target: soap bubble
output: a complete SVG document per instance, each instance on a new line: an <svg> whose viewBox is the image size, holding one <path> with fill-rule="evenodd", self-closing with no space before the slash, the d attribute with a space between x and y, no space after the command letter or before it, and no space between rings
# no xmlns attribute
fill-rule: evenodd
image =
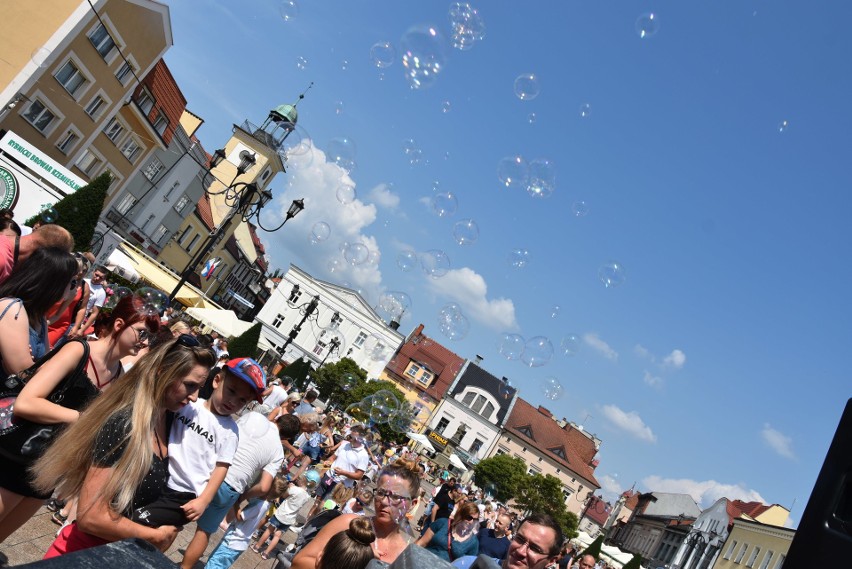
<svg viewBox="0 0 852 569"><path fill-rule="evenodd" d="M445 115L446 114L450 112L452 107L451 102L447 100L446 100L442 102L442 111Z"/></svg>
<svg viewBox="0 0 852 569"><path fill-rule="evenodd" d="M449 17L452 31L451 38L453 47L463 51L466 51L472 48L475 42L483 39L485 35L485 26L477 10L473 8L467 3L456 3L450 6Z"/></svg>
<svg viewBox="0 0 852 569"><path fill-rule="evenodd" d="M345 413L352 417L356 422L363 423L367 423L370 419L370 406L363 401L356 402L350 405L345 409Z"/></svg>
<svg viewBox="0 0 852 569"><path fill-rule="evenodd" d="M553 305L551 308L550 313L550 317L554 319L558 317L560 315L561 311L561 306L557 305Z"/></svg>
<svg viewBox="0 0 852 569"><path fill-rule="evenodd" d="M579 200L572 203L571 210L572 214L576 217L585 217L589 212L589 206L585 201Z"/></svg>
<svg viewBox="0 0 852 569"><path fill-rule="evenodd" d="M423 272L428 276L435 278L443 277L449 271L450 265L449 257L442 250L430 250L420 254L420 262Z"/></svg>
<svg viewBox="0 0 852 569"><path fill-rule="evenodd" d="M319 221L314 224L312 228L310 239L311 243L316 244L327 240L331 233L331 229L328 223L323 221Z"/></svg>
<svg viewBox="0 0 852 569"><path fill-rule="evenodd" d="M348 70L349 65L349 61L345 59L341 61L341 70L344 71Z"/></svg>
<svg viewBox="0 0 852 569"><path fill-rule="evenodd" d="M366 263L371 266L377 267L381 259L381 255L380 251L376 250L369 250L369 254Z"/></svg>
<svg viewBox="0 0 852 569"><path fill-rule="evenodd" d="M299 15L299 6L295 0L283 0L279 7L279 11L281 16L285 21L289 21L295 18Z"/></svg>
<svg viewBox="0 0 852 569"><path fill-rule="evenodd" d="M343 102L344 101L337 101L334 103L335 111L335 115L339 115L343 114L345 106Z"/></svg>
<svg viewBox="0 0 852 569"><path fill-rule="evenodd" d="M529 176L529 167L525 159L519 155L505 157L499 162L497 172L498 178L502 184L508 188L526 188Z"/></svg>
<svg viewBox="0 0 852 569"><path fill-rule="evenodd" d="M443 335L450 339L455 341L463 339L467 334L470 328L468 320L458 305L453 303L444 306L439 313L438 321L439 323L439 329Z"/></svg>
<svg viewBox="0 0 852 569"><path fill-rule="evenodd" d="M533 124L536 122L537 118L537 117L536 113L533 112L528 115L527 120L529 124Z"/></svg>
<svg viewBox="0 0 852 569"><path fill-rule="evenodd" d="M371 360L376 361L381 361L386 360L390 350L388 346L385 346L382 339L373 333L366 343L371 347L367 348L367 353Z"/></svg>
<svg viewBox="0 0 852 569"><path fill-rule="evenodd" d="M384 389L378 391L372 395L373 406L379 406L388 410L388 413L392 412L400 408L400 403L396 396L389 390Z"/></svg>
<svg viewBox="0 0 852 569"><path fill-rule="evenodd" d="M491 500L496 499L497 493L498 491L496 485L491 483L485 485L483 489L483 493L487 500Z"/></svg>
<svg viewBox="0 0 852 569"><path fill-rule="evenodd" d="M356 164L356 145L352 139L344 136L335 138L329 141L326 150L326 155L329 160L336 164L348 173L354 169Z"/></svg>
<svg viewBox="0 0 852 569"><path fill-rule="evenodd" d="M45 68L47 65L47 60L50 56L52 52L48 49L44 47L40 47L35 50L31 53L31 61L40 68Z"/></svg>
<svg viewBox="0 0 852 569"><path fill-rule="evenodd" d="M476 242L479 236L479 228L477 223L471 219L465 219L455 223L453 231L453 237L459 245L467 245Z"/></svg>
<svg viewBox="0 0 852 569"><path fill-rule="evenodd" d="M349 244L344 253L344 258L350 265L355 266L365 263L369 258L370 252L367 246L360 242L355 242L350 244Z"/></svg>
<svg viewBox="0 0 852 569"><path fill-rule="evenodd" d="M788 124L789 124L787 120L784 120L779 123L778 130L779 133L785 133L788 128Z"/></svg>
<svg viewBox="0 0 852 569"><path fill-rule="evenodd" d="M358 384L358 377L351 373L346 373L341 376L340 382L340 386L343 391L348 392Z"/></svg>
<svg viewBox="0 0 852 569"><path fill-rule="evenodd" d="M134 296L138 298L142 301L142 309L147 315L152 316L161 314L169 306L169 300L167 295L163 292L157 289L150 287L141 287L135 291Z"/></svg>
<svg viewBox="0 0 852 569"><path fill-rule="evenodd" d="M41 211L39 215L40 218L43 223L48 224L55 223L59 216L58 211L52 206L48 206Z"/></svg>
<svg viewBox="0 0 852 569"><path fill-rule="evenodd" d="M306 69L308 65L308 61L305 57L301 56L299 56L296 60L296 65L299 70L304 70Z"/></svg>
<svg viewBox="0 0 852 569"><path fill-rule="evenodd" d="M557 378L550 376L541 381L541 388L546 399L553 401L560 399L565 391L561 383Z"/></svg>
<svg viewBox="0 0 852 569"><path fill-rule="evenodd" d="M433 196L431 203L434 213L440 217L447 217L452 215L457 211L458 203L456 196L450 192L444 192Z"/></svg>
<svg viewBox="0 0 852 569"><path fill-rule="evenodd" d="M405 75L410 87L414 89L427 88L434 84L443 68L445 61L443 39L436 27L425 25L419 25L411 28L404 34L400 42L402 55L401 59L405 70Z"/></svg>
<svg viewBox="0 0 852 569"><path fill-rule="evenodd" d="M552 357L554 349L552 344L549 339L543 336L536 336L528 340L525 345L520 359L529 367L539 367L549 363Z"/></svg>
<svg viewBox="0 0 852 569"><path fill-rule="evenodd" d="M352 203L356 198L356 190L354 186L346 184L338 186L336 193L337 200L342 204L347 205Z"/></svg>
<svg viewBox="0 0 852 569"><path fill-rule="evenodd" d="M401 409L391 413L388 424L392 431L402 434L407 432L409 429L413 418L406 412Z"/></svg>
<svg viewBox="0 0 852 569"><path fill-rule="evenodd" d="M611 261L602 265L599 270L598 273L599 278L606 288L613 288L622 284L626 278L624 267L619 263L615 261Z"/></svg>
<svg viewBox="0 0 852 569"><path fill-rule="evenodd" d="M499 394L503 399L507 399L511 398L516 391L512 383L508 378L504 378L504 379L500 381L499 388Z"/></svg>
<svg viewBox="0 0 852 569"><path fill-rule="evenodd" d="M509 360L518 360L521 356L526 342L520 334L506 333L502 335L498 347L499 353Z"/></svg>
<svg viewBox="0 0 852 569"><path fill-rule="evenodd" d="M118 286L116 287L112 287L112 293L103 305L104 310L112 310L122 298L133 295L133 290L123 286Z"/></svg>
<svg viewBox="0 0 852 569"><path fill-rule="evenodd" d="M579 113L580 113L580 117L585 118L589 117L591 113L591 105L588 103L584 103L586 104L581 105Z"/></svg>
<svg viewBox="0 0 852 569"><path fill-rule="evenodd" d="M641 39L649 38L656 34L659 29L659 20L654 13L646 13L641 15L640 15L635 24L635 28L637 33Z"/></svg>
<svg viewBox="0 0 852 569"><path fill-rule="evenodd" d="M552 194L556 186L556 179L555 166L549 159L540 158L534 160L529 163L529 175L527 187L527 191L532 197L541 198L547 198Z"/></svg>
<svg viewBox="0 0 852 569"><path fill-rule="evenodd" d="M401 251L397 256L397 266L404 272L408 272L412 270L417 264L417 256L415 252L411 250Z"/></svg>
<svg viewBox="0 0 852 569"><path fill-rule="evenodd" d="M530 252L526 249L520 248L511 251L508 256L508 262L511 267L518 269L525 268L529 263L531 259Z"/></svg>
<svg viewBox="0 0 852 569"><path fill-rule="evenodd" d="M408 139L403 142L403 151L411 165L417 165L421 163L422 159L422 150L414 139Z"/></svg>
<svg viewBox="0 0 852 569"><path fill-rule="evenodd" d="M342 262L338 259L332 259L328 261L327 266L328 271L333 274L342 271L344 266Z"/></svg>
<svg viewBox="0 0 852 569"><path fill-rule="evenodd" d="M376 67L381 68L386 68L390 66L394 63L396 56L396 51L391 42L383 41L373 45L370 51L370 57Z"/></svg>
<svg viewBox="0 0 852 569"><path fill-rule="evenodd" d="M325 346L328 351L327 353L328 357L337 356L338 360L344 354L347 346L347 343L344 335L337 329L336 323L333 327L331 325L320 329L319 339Z"/></svg>
<svg viewBox="0 0 852 569"><path fill-rule="evenodd" d="M519 99L527 101L535 99L540 94L540 89L536 75L532 73L518 75L514 82L514 93Z"/></svg>
<svg viewBox="0 0 852 569"><path fill-rule="evenodd" d="M572 356L576 355L580 348L580 338L575 334L569 333L561 339L560 348L565 356Z"/></svg>

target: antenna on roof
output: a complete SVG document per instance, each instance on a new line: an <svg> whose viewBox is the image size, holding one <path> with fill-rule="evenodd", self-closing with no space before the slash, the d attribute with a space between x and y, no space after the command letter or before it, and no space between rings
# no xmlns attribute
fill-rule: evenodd
<svg viewBox="0 0 852 569"><path fill-rule="evenodd" d="M305 98L305 95L309 89L310 90L313 86L315 82L312 81L305 90L300 94L298 98L299 100L300 101ZM293 106L295 107L298 103L298 100Z"/></svg>

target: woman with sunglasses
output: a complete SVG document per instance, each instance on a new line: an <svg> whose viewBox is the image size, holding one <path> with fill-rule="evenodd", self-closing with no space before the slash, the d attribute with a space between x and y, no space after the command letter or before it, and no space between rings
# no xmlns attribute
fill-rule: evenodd
<svg viewBox="0 0 852 569"><path fill-rule="evenodd" d="M161 345L139 361L127 374L94 402L53 444L30 470L36 489L47 491L55 487L64 495L78 495L77 520L62 529L44 557L48 558L131 537L144 538L162 551L168 548L180 530L174 526L150 527L132 520L133 511L157 500L166 486L168 474L168 448L170 424L177 412L194 398L214 361L212 353L198 346L197 340L185 335Z"/></svg>
<svg viewBox="0 0 852 569"><path fill-rule="evenodd" d="M392 563L414 539L408 531L405 515L412 506L416 503L420 485L420 470L415 462L399 459L384 468L379 475L373 503L375 514L371 519L376 538L372 543L374 557L386 563ZM354 514L343 514L330 521L293 559L291 569L314 569L318 558L333 536L348 529L350 522L358 516Z"/></svg>
<svg viewBox="0 0 852 569"><path fill-rule="evenodd" d="M79 419L81 411L103 390L107 389L122 372L120 358L133 354L146 345L149 335L159 327L159 317L148 312L140 299L129 296L119 301L112 311L102 313L97 321L98 339L88 342L89 354L85 362L85 373L66 388L61 404L52 403L48 398L64 379L73 373L85 355L83 341L69 341L59 349L51 359L39 368L19 394L14 404L14 417L40 424L73 424ZM29 459L22 459L15 462L7 460L0 470L0 543L28 520L51 495L51 491L38 490L30 484L27 468L37 457ZM58 521L62 522L69 511L66 506L66 512L60 512ZM0 452L15 453L15 449L4 450L0 447ZM76 266L69 254L73 270ZM65 493L62 497L74 495Z"/></svg>
<svg viewBox="0 0 852 569"><path fill-rule="evenodd" d="M470 555L477 556L479 545L477 534L479 527L479 511L477 505L472 502L465 502L459 506L454 519L440 518L433 522L419 540L417 544L446 561L452 561L461 557Z"/></svg>
<svg viewBox="0 0 852 569"><path fill-rule="evenodd" d="M49 330L48 334L50 346L54 347L64 342L78 318L81 322L84 315L83 307L87 305L90 292L84 278L89 269L89 260L80 253L74 252L73 255L77 263L78 271L72 280L67 293L49 312L48 321Z"/></svg>

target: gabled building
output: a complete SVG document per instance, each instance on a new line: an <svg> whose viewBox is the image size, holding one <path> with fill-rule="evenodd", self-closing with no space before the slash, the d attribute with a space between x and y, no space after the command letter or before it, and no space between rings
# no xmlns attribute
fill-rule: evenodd
<svg viewBox="0 0 852 569"><path fill-rule="evenodd" d="M721 549L721 553L710 567L714 569L782 569L788 551L795 535L795 530L775 525L761 523L757 521L739 518L733 521L729 534ZM842 566L845 562L839 559L836 566Z"/></svg>
<svg viewBox="0 0 852 569"><path fill-rule="evenodd" d="M586 505L583 510L578 526L578 530L584 532L593 538L595 538L603 532L606 524L613 510L612 506L607 502L601 498L593 495L588 500Z"/></svg>
<svg viewBox="0 0 852 569"><path fill-rule="evenodd" d="M408 337L391 359L378 378L394 382L417 412L413 427L418 433L424 429L429 418L439 402L443 399L452 382L464 364L465 360L433 339L423 333L424 325L420 324Z"/></svg>
<svg viewBox="0 0 852 569"><path fill-rule="evenodd" d="M686 538L690 528L701 512L699 507L691 495L657 492L639 494L637 506L627 523L613 535L613 540L620 548L635 554L640 554L645 559L672 558Z"/></svg>
<svg viewBox="0 0 852 569"><path fill-rule="evenodd" d="M536 407L518 396L505 422L503 430L488 451L487 457L505 453L521 459L528 465L529 473L555 476L560 479L567 509L579 516L587 499L593 498L593 493L601 487L593 472L598 463L595 457L601 445L601 440L574 423L563 420L558 422L548 410L542 406Z"/></svg>

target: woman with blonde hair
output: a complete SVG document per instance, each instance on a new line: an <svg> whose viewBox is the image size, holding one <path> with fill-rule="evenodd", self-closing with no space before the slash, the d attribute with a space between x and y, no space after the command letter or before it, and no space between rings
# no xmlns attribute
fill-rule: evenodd
<svg viewBox="0 0 852 569"><path fill-rule="evenodd" d="M371 543L373 557L391 564L414 539L408 531L405 514L416 503L420 484L419 469L415 462L399 459L380 471L374 496L374 516L360 518L372 524L376 539ZM352 521L359 518L356 514L342 514L325 525L314 538L293 559L291 569L316 569L320 556L327 557L330 561L336 558L322 552L335 536L348 529Z"/></svg>
<svg viewBox="0 0 852 569"><path fill-rule="evenodd" d="M137 363L127 374L100 397L60 436L31 469L34 487L45 492L57 487L60 494L78 496L77 520L62 529L46 554L47 558L131 537L143 538L165 552L179 531L175 526L149 527L131 520L132 511L155 501L165 487L168 474L168 435L174 414L196 397L197 391L206 379L208 370L214 363L212 354L199 346L193 337L184 335L158 347Z"/></svg>

